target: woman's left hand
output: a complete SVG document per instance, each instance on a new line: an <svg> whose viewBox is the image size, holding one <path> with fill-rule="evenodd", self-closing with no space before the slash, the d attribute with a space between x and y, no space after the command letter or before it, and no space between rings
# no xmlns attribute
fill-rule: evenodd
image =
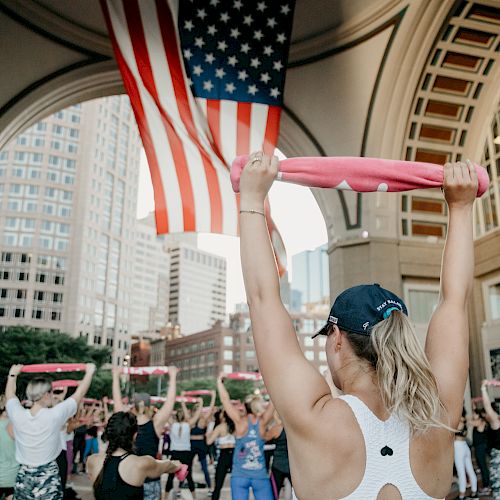
<svg viewBox="0 0 500 500"><path fill-rule="evenodd" d="M261 152L257 152L252 154L242 173L240 181L241 205L241 209L253 209L261 207L279 171L278 167L279 163L278 157L265 155ZM256 204L256 206L251 205Z"/></svg>

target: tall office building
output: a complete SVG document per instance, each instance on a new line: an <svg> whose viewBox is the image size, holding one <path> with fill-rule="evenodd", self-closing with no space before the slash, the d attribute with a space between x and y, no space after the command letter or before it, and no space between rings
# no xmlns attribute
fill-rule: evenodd
<svg viewBox="0 0 500 500"><path fill-rule="evenodd" d="M313 250L308 250L292 256L292 289L300 292L301 296L302 304L320 302L326 299L329 303L329 265L327 251L327 245L325 244Z"/></svg>
<svg viewBox="0 0 500 500"><path fill-rule="evenodd" d="M152 213L146 217L137 221L135 236L135 252L133 286L134 293L131 306L131 333L135 336L151 337L168 323L170 255L165 249L165 236L157 236L154 214Z"/></svg>
<svg viewBox="0 0 500 500"><path fill-rule="evenodd" d="M181 240L170 244L168 248L171 258L170 277L169 318L172 324L179 324L181 333L187 335L209 329L219 320L224 322L226 313L226 259L201 250Z"/></svg>
<svg viewBox="0 0 500 500"><path fill-rule="evenodd" d="M82 103L58 112L34 125L21 134L0 153L0 238L2 249L0 260L0 326L25 325L46 330L62 331L72 335L86 337L90 344L107 345L112 348L114 361L119 363L128 349L130 326L129 306L131 299L140 143L128 98L116 96Z"/></svg>

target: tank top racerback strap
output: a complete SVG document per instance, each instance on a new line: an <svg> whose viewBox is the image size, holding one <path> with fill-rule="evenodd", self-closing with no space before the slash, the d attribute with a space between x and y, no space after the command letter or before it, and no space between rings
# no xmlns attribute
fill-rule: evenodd
<svg viewBox="0 0 500 500"><path fill-rule="evenodd" d="M343 400L351 409L362 433L365 444L366 456L366 463L364 475L359 485L354 492L344 498L351 500L361 500L376 499L378 494L383 487L389 484L398 489L403 500L435 500L424 492L419 486L413 476L410 463L410 425L393 414L385 421L380 420L366 405L362 400L352 395L343 395L338 398Z"/></svg>

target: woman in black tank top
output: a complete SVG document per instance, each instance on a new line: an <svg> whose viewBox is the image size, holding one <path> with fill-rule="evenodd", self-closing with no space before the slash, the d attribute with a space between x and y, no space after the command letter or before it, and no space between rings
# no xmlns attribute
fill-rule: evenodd
<svg viewBox="0 0 500 500"><path fill-rule="evenodd" d="M91 477L94 481L93 486L95 498L99 500L142 500L144 495L144 482L149 478L159 478L162 473L175 473L182 470L180 462L166 460L160 461L148 456L138 456L133 453L134 445L134 439L137 433L138 426L136 417L132 414L127 412L118 412L111 417L106 428L103 438L109 442L105 457L101 455L92 455L89 459L88 469ZM120 473L120 467L123 462L122 470L126 470L126 480Z"/></svg>

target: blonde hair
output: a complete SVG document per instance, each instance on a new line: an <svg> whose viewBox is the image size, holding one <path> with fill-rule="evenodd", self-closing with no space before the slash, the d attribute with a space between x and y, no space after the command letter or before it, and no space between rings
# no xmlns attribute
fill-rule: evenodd
<svg viewBox="0 0 500 500"><path fill-rule="evenodd" d="M28 384L26 390L26 395L28 400L34 403L40 400L44 395L52 390L51 382L47 379L42 377L38 377L31 380Z"/></svg>
<svg viewBox="0 0 500 500"><path fill-rule="evenodd" d="M388 412L397 414L401 418L409 422L412 433L417 434L423 433L432 428L443 428L451 431L455 430L441 421L445 411L444 407L439 398L438 386L423 348L417 338L412 325L407 316L399 311L393 311L388 318L375 325L370 336L345 332L350 343L356 355L367 360L375 370L382 399Z"/></svg>

